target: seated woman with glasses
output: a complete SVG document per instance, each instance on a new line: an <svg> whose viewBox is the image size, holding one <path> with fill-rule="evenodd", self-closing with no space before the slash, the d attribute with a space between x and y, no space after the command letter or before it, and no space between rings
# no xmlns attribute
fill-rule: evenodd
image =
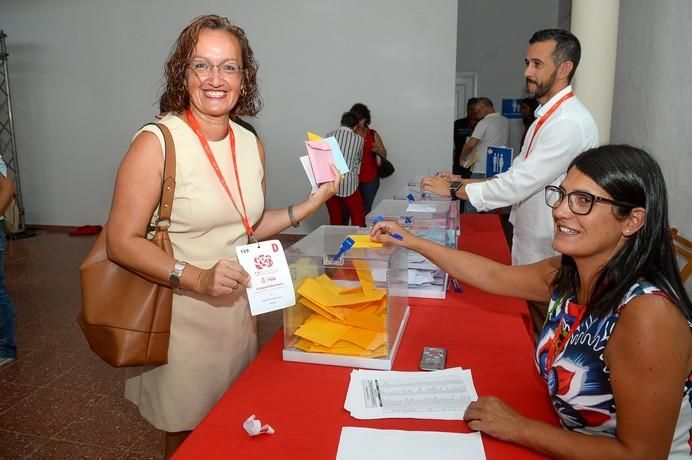
<svg viewBox="0 0 692 460"><path fill-rule="evenodd" d="M551 207L555 226L553 247L563 255L529 265L507 266L467 252L450 249L412 235L393 222L380 222L371 229L373 240L400 245L420 253L457 278L491 293L550 303L547 320L538 339L535 360L538 371L544 380L563 429L525 417L495 397L483 397L471 404L464 415L470 429L533 449L552 458L643 458L690 458L692 419L692 305L680 279L670 237L665 181L657 163L644 151L625 145L608 145L584 152L571 163L561 187L546 187L546 204ZM403 240L391 238L390 233L401 233Z"/></svg>

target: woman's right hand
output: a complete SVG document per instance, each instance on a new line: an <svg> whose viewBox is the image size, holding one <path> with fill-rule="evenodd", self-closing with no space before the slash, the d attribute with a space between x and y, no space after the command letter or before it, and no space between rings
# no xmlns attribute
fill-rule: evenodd
<svg viewBox="0 0 692 460"><path fill-rule="evenodd" d="M377 223L371 228L370 234L371 240L382 243L389 243L400 246L407 247L411 240L417 237L403 228L398 222L385 220Z"/></svg>
<svg viewBox="0 0 692 460"><path fill-rule="evenodd" d="M201 271L198 280L198 293L214 297L232 294L240 288L246 288L250 287L250 276L239 263L226 259L220 259L213 267Z"/></svg>

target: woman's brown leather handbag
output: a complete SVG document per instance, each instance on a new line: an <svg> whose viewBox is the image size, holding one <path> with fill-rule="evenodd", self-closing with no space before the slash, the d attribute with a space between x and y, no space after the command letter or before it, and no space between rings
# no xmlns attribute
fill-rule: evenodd
<svg viewBox="0 0 692 460"><path fill-rule="evenodd" d="M172 307L172 290L168 287L153 282L109 260L106 249L106 236L109 229L106 225L80 267L82 307L77 320L92 350L112 366L121 367L147 365L158 365L167 363ZM173 252L168 233L175 185L175 147L169 130L163 124L157 124L165 138L165 162L161 196L159 204L159 215L153 228L155 234L150 241L172 256Z"/></svg>

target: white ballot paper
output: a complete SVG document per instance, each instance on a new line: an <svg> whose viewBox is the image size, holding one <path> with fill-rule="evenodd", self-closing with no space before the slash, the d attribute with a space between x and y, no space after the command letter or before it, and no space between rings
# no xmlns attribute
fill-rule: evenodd
<svg viewBox="0 0 692 460"><path fill-rule="evenodd" d="M281 309L295 305L296 301L294 288L283 248L279 240L271 240L236 247L238 262L248 273L251 279L251 287L247 289L247 294L251 312L253 316L264 313Z"/></svg>
<svg viewBox="0 0 692 460"><path fill-rule="evenodd" d="M465 370L458 367L432 372L408 372L386 371L352 370L344 406L354 418L362 419L401 418L463 420L464 412L470 403L478 399L470 370Z"/></svg>
<svg viewBox="0 0 692 460"><path fill-rule="evenodd" d="M406 210L408 212L420 212L433 213L437 211L437 207L433 204L425 203L409 203Z"/></svg>
<svg viewBox="0 0 692 460"><path fill-rule="evenodd" d="M309 159L308 155L304 155L299 158L307 176L311 186L311 193L315 193L317 191L318 187Z"/></svg>
<svg viewBox="0 0 692 460"><path fill-rule="evenodd" d="M370 429L357 427L343 427L340 438L336 460L382 460L386 459L409 460L431 459L440 460L462 460L466 459L485 460L486 458L480 432L475 432L466 434L458 433Z"/></svg>

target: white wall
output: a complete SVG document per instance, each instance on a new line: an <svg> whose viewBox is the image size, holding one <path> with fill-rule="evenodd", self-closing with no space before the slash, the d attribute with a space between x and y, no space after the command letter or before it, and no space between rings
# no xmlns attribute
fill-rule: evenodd
<svg viewBox="0 0 692 460"><path fill-rule="evenodd" d="M628 0L620 3L619 32L611 140L615 143L628 143L645 149L659 161L667 182L671 225L677 226L684 235L692 236L692 145L689 132L692 125L692 29L692 2L685 0L662 0L658 2L650 2L646 0Z"/></svg>
<svg viewBox="0 0 692 460"><path fill-rule="evenodd" d="M355 102L366 102L373 114L373 126L381 133L398 172L383 183L379 197L390 196L404 187L412 175L449 167L455 72L457 0L437 0L434 6L414 0L360 0L234 1L210 0L196 2L76 0L2 0L0 26L7 34L14 116L26 219L28 224L79 225L105 222L117 167L135 130L156 114L163 64L178 33L195 16L212 12L227 16L246 30L260 65L259 79L266 106L257 120L250 120L258 130L267 150L268 207L282 207L303 199L309 189L297 157L305 153L303 143L306 129L323 133L338 126L340 115ZM305 232L328 220L324 209L299 229Z"/></svg>
<svg viewBox="0 0 692 460"><path fill-rule="evenodd" d="M524 0L520 1L506 0L459 0L458 25L457 72L478 72L478 95L489 97L494 103L497 112L501 112L502 98L520 98L525 96L523 72L525 67L524 60L529 39L534 32L541 29L557 27L561 12L568 11L568 6L564 0L557 2L553 0ZM518 120L511 120L511 146L518 152L522 130L522 123Z"/></svg>

